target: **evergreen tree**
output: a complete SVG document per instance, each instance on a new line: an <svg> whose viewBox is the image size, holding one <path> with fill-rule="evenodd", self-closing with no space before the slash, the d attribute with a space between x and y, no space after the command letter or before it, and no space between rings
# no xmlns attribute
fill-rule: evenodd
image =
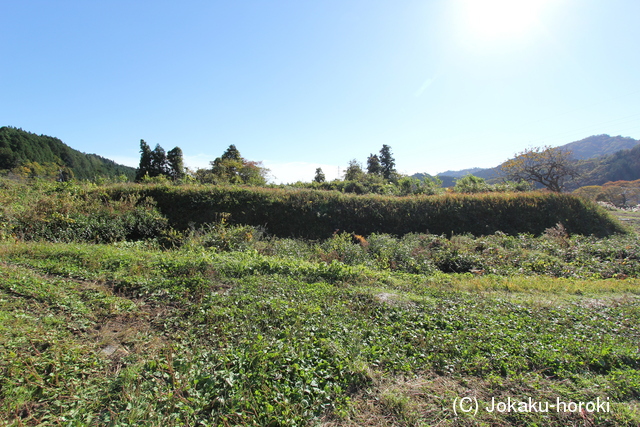
<svg viewBox="0 0 640 427"><path fill-rule="evenodd" d="M169 174L171 178L176 179L181 179L185 177L183 158L183 152L179 147L175 147L167 153L167 159L169 170Z"/></svg>
<svg viewBox="0 0 640 427"><path fill-rule="evenodd" d="M325 174L324 174L321 168L317 168L315 172L314 182L321 183L326 181Z"/></svg>
<svg viewBox="0 0 640 427"><path fill-rule="evenodd" d="M228 147L228 149L222 154L221 159L225 160L238 161L242 161L243 159L239 151L234 144L233 144Z"/></svg>
<svg viewBox="0 0 640 427"><path fill-rule="evenodd" d="M382 170L382 174L385 179L390 180L396 177L395 160L392 156L391 151L391 147L385 144L380 151L380 155L379 159Z"/></svg>
<svg viewBox="0 0 640 427"><path fill-rule="evenodd" d="M167 158L165 151L158 143L151 154L151 167L150 171L149 176L154 177L162 175L168 175L168 171Z"/></svg>
<svg viewBox="0 0 640 427"><path fill-rule="evenodd" d="M142 139L140 141L140 151L141 155L138 170L136 171L136 175L135 180L139 182L147 174L151 175L152 163L152 152L148 144Z"/></svg>
<svg viewBox="0 0 640 427"><path fill-rule="evenodd" d="M367 160L367 172L368 174L377 175L382 175L383 170L378 156L374 154L370 154L370 155Z"/></svg>

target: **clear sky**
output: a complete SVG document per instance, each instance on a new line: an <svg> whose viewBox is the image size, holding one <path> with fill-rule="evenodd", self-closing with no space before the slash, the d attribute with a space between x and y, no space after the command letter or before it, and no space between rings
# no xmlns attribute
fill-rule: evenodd
<svg viewBox="0 0 640 427"><path fill-rule="evenodd" d="M0 30L0 124L56 137L81 152L95 153L137 167L140 139L165 148L182 147L188 167L204 167L233 143L248 160L262 161L272 172L274 182L311 181L318 166L332 179L354 158L363 163L385 143L391 146L399 172L436 174L446 170L495 166L528 147L561 145L596 134L622 135L640 139L640 1L636 0L295 0L171 1L3 0Z"/></svg>

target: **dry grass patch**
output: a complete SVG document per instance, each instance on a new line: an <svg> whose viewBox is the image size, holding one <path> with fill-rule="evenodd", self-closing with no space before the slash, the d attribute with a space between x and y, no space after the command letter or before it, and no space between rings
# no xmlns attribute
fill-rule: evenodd
<svg viewBox="0 0 640 427"><path fill-rule="evenodd" d="M498 376L489 376L484 378L443 376L427 372L412 378L400 376L375 376L372 385L353 396L349 413L342 418L325 420L322 427L347 427L366 426L370 427L429 426L499 426L508 427L514 425L580 427L602 425L634 425L622 420L622 414L635 414L635 419L640 421L640 402L636 401L624 404L610 403L610 413L570 412L559 412L553 409L548 412L519 413L514 411L501 413L487 411L493 406L493 402L528 402L529 397L534 402L555 404L556 400L570 401L562 396L564 392L586 393L583 401L596 400L585 396L592 392L586 389L580 390L581 386L567 381L558 383L537 373L533 373L511 379ZM455 402L464 397L474 399L466 401L473 405L477 400L479 407L477 413L454 410ZM601 392L600 400L606 400L606 394Z"/></svg>

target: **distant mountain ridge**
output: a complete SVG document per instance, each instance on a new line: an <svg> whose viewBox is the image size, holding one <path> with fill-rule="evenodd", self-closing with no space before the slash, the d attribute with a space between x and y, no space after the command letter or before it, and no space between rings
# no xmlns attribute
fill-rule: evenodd
<svg viewBox="0 0 640 427"><path fill-rule="evenodd" d="M447 176L457 178L459 178L469 174L475 175L477 173L485 169L481 168L468 168L470 169L465 169L457 171L449 170L438 174L438 176Z"/></svg>
<svg viewBox="0 0 640 427"><path fill-rule="evenodd" d="M583 160L613 154L619 151L631 149L640 143L640 140L636 140L632 138L619 136L612 137L605 134L588 137L584 139L563 145L562 148L571 152L573 157L578 160Z"/></svg>
<svg viewBox="0 0 640 427"><path fill-rule="evenodd" d="M629 137L616 136L612 137L606 134L592 136L560 146L564 150L571 151L573 158L580 162L580 168L585 176L573 185L596 185L603 184L609 178L636 180L640 178L640 168L636 168L635 156L640 152L640 141ZM437 175L443 182L444 187L454 186L456 179L469 174L488 180L498 179L501 164L493 168L472 168L455 171L447 171ZM413 174L414 177L420 178L425 174ZM629 156L625 161L625 156Z"/></svg>
<svg viewBox="0 0 640 427"><path fill-rule="evenodd" d="M5 126L0 128L0 169L9 170L25 165L35 163L42 165L57 165L62 168L68 168L76 179L93 179L97 177L115 177L123 175L132 181L135 177L135 168L118 164L113 161L94 154L86 154L74 149L63 143L60 139L44 135L39 135L13 127Z"/></svg>

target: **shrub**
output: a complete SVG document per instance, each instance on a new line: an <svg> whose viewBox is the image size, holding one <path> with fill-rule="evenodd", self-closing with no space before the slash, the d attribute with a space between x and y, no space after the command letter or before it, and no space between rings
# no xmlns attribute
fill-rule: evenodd
<svg viewBox="0 0 640 427"><path fill-rule="evenodd" d="M152 239L168 227L168 220L161 215L152 199L134 193L124 194L114 198L90 185L86 186L71 183L37 182L30 185L6 182L0 194L3 203L0 209L0 235L7 237L11 235L24 240L42 240L66 242L76 241L95 242L112 242L126 240Z"/></svg>
<svg viewBox="0 0 640 427"><path fill-rule="evenodd" d="M471 175L468 175L456 180L455 185L452 191L459 193L477 193L491 191L491 186L482 178Z"/></svg>

